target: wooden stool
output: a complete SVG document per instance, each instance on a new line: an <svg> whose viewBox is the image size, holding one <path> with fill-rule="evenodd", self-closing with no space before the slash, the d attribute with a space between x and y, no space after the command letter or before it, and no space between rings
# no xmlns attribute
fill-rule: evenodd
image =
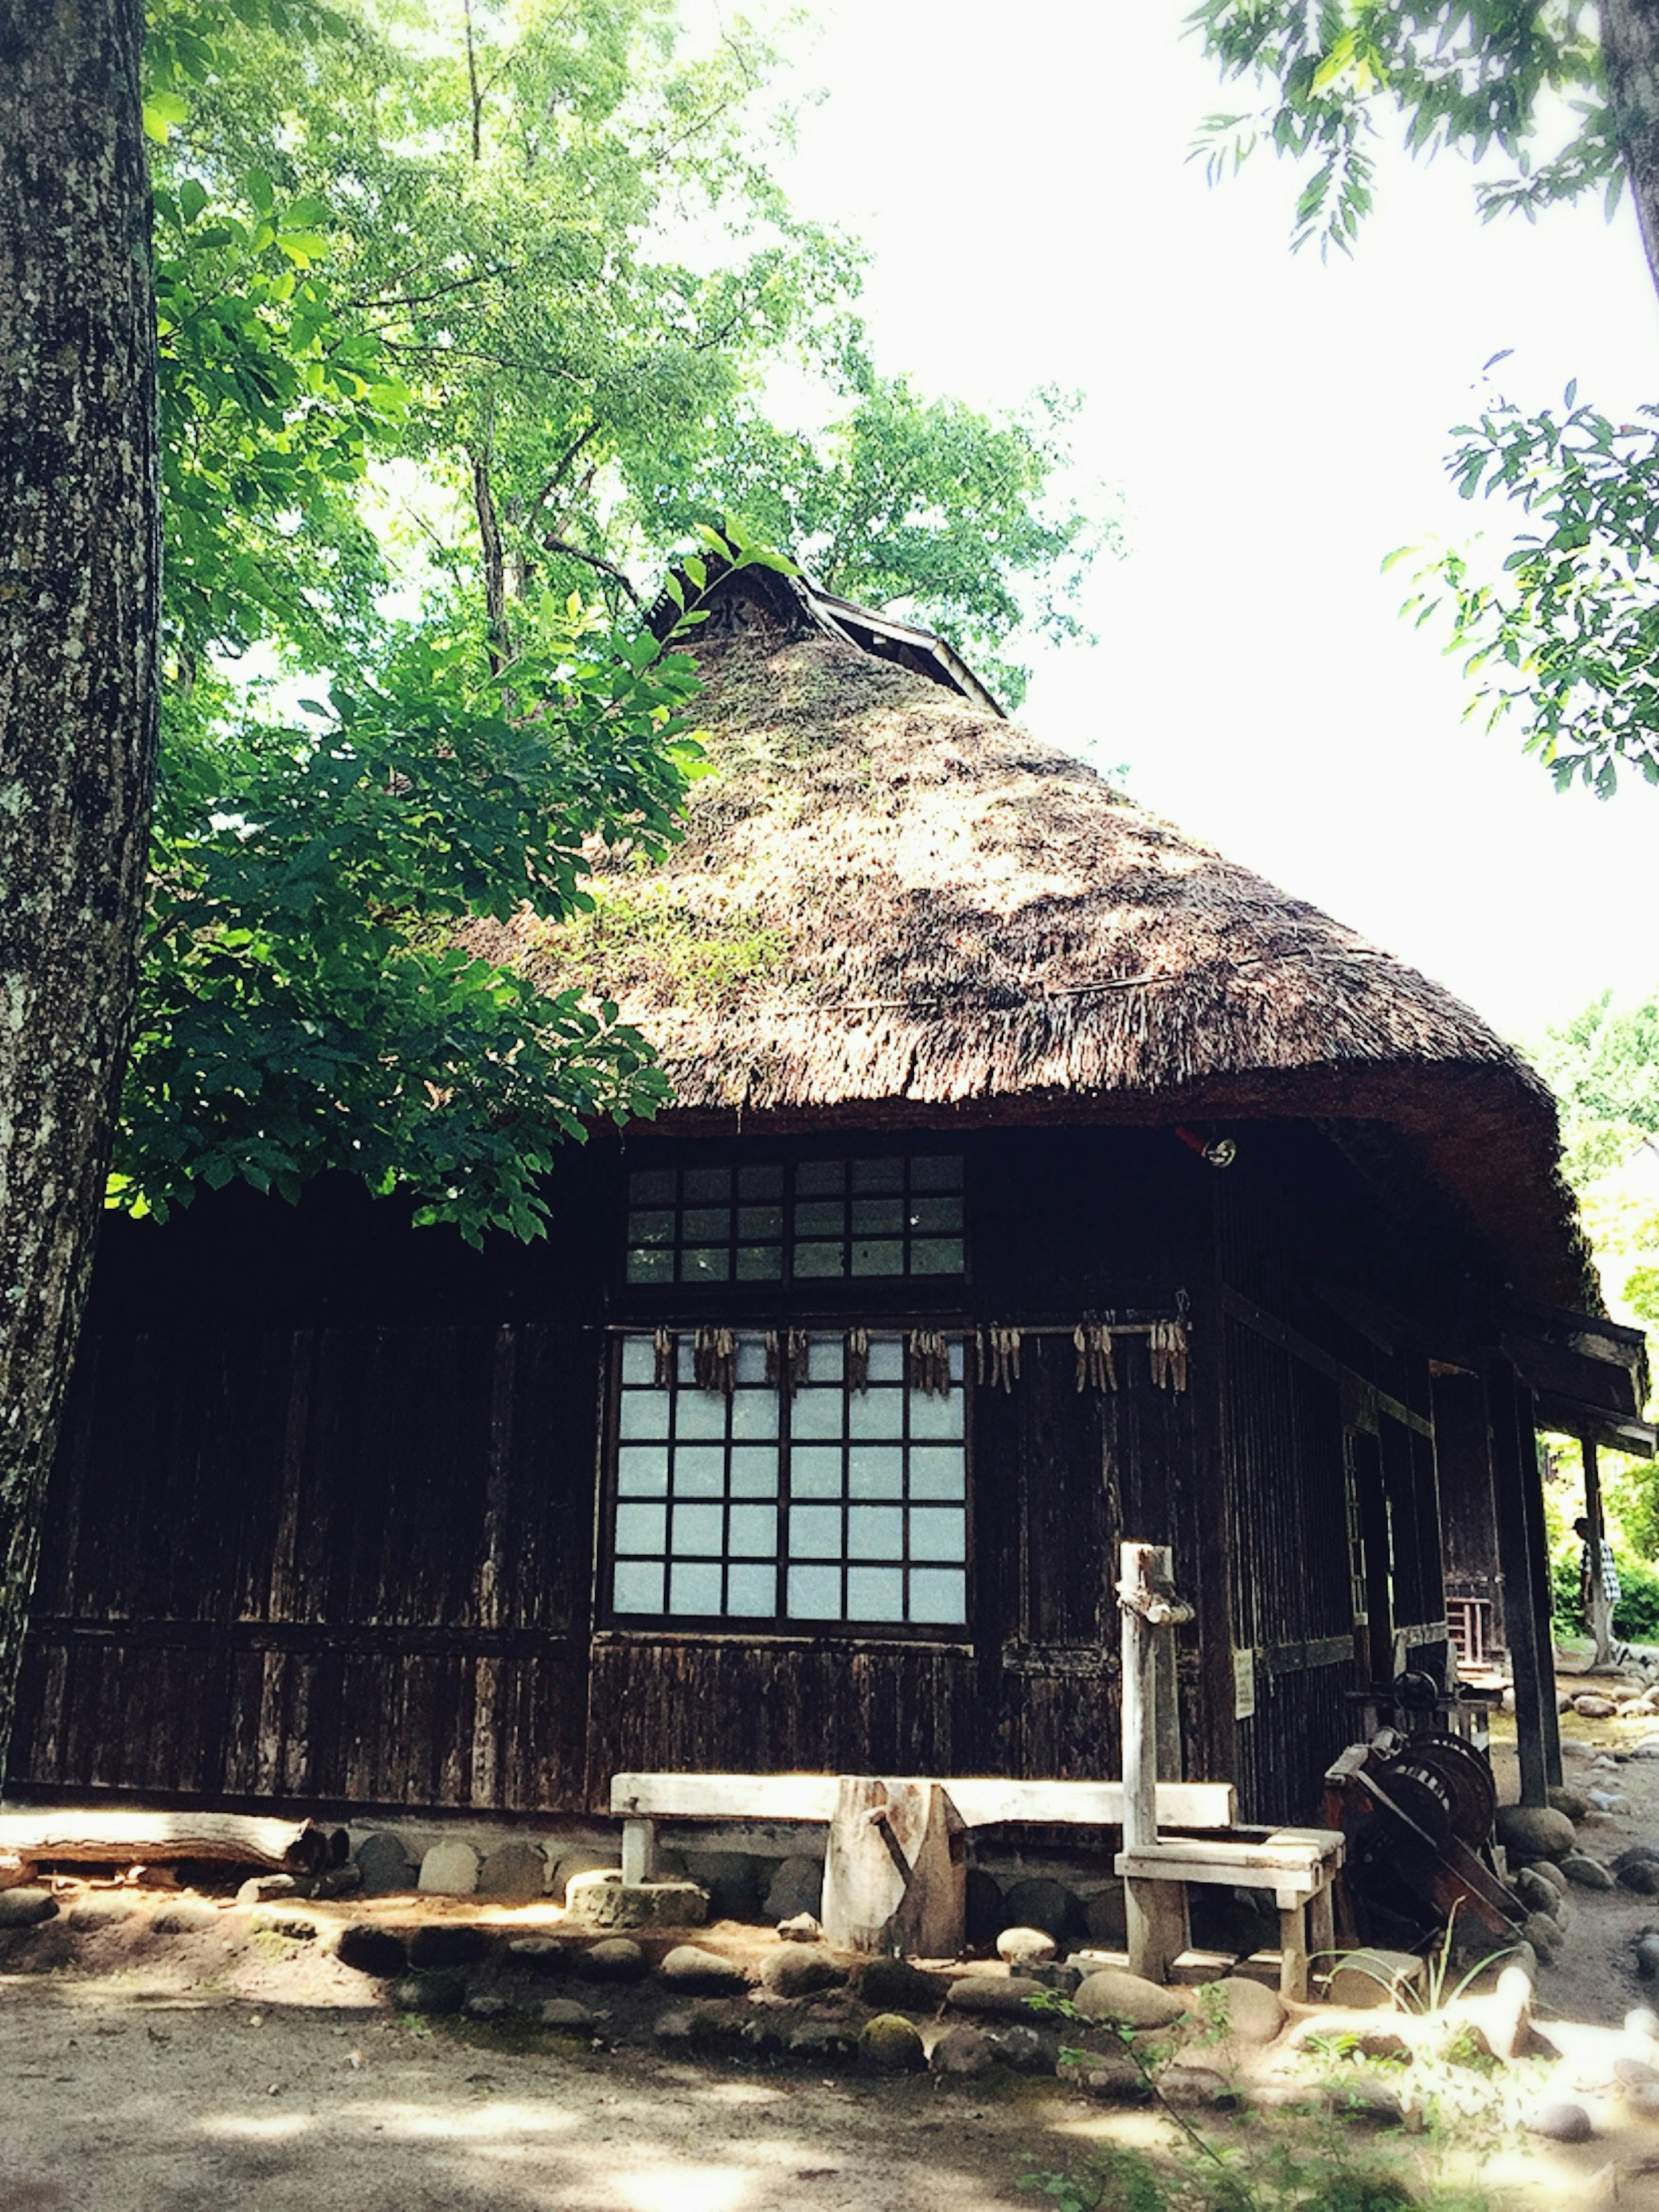
<svg viewBox="0 0 1659 2212"><path fill-rule="evenodd" d="M1280 1994L1289 2000L1307 2001L1310 1955L1329 1954L1334 1947L1332 1887L1343 1862L1344 1838L1335 1831L1290 1828L1273 1832L1256 1840L1225 1838L1172 1838L1127 1849L1115 1856L1115 1868L1141 1910L1131 1911L1131 1970L1160 1983L1166 1979L1177 1952L1171 1950L1176 1919L1184 1923L1185 1911L1171 1916L1158 1885L1200 1883L1273 1890L1280 1920Z"/></svg>

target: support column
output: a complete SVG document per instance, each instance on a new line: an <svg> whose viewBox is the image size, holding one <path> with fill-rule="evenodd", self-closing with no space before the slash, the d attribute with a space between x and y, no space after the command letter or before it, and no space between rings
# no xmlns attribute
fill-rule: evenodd
<svg viewBox="0 0 1659 2212"><path fill-rule="evenodd" d="M1493 1501L1504 1599L1504 1618L1514 1686L1522 1804L1540 1807L1547 1803L1549 1784L1544 1714L1546 1696L1553 1718L1553 1666L1540 1658L1540 1623L1536 1603L1528 1532L1528 1492L1539 1485L1529 1401L1523 1426L1523 1392L1510 1362L1495 1357L1486 1371L1487 1415L1492 1439ZM1547 1647L1548 1630L1546 1614L1541 1639Z"/></svg>
<svg viewBox="0 0 1659 2212"><path fill-rule="evenodd" d="M1538 1662L1540 1685L1542 1734L1547 1787L1560 1787L1564 1778L1555 1680L1553 1626L1553 1595L1544 1509L1542 1456L1536 1431L1534 1395L1529 1388L1517 1386L1517 1422L1528 1473L1524 1492L1527 1510L1527 1528L1534 1611L1539 1626Z"/></svg>
<svg viewBox="0 0 1659 2212"><path fill-rule="evenodd" d="M1191 1609L1173 1595L1171 1551L1166 1547L1127 1542L1121 1546L1117 1596L1121 1613L1121 1723L1125 1851L1156 1844L1158 1741L1158 1645L1160 1632L1190 1617ZM1186 1891L1182 1882L1131 1879L1125 1885L1130 1970L1159 1984L1164 1983L1188 1941Z"/></svg>
<svg viewBox="0 0 1659 2212"><path fill-rule="evenodd" d="M1594 1641L1594 1664L1599 1668L1612 1664L1613 1638L1611 1606L1606 1594L1603 1573L1606 1537L1599 1474L1599 1453L1595 1440L1587 1437L1581 1439L1585 1499L1585 1514L1589 1531L1589 1547L1590 1584L1589 1623Z"/></svg>

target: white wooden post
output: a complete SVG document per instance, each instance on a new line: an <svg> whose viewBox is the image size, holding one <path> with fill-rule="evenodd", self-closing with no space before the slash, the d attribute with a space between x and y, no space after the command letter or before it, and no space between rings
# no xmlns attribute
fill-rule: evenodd
<svg viewBox="0 0 1659 2212"><path fill-rule="evenodd" d="M1589 1529L1589 1556L1590 1582L1589 1620L1594 1646L1592 1664L1598 1668L1611 1665L1613 1655L1612 1613L1604 1583L1603 1557L1607 1540L1599 1476L1599 1449L1595 1440L1587 1437L1581 1440L1584 1484L1585 1513Z"/></svg>
<svg viewBox="0 0 1659 2212"><path fill-rule="evenodd" d="M658 1835L656 1821L643 1818L628 1818L623 1822L622 1843L622 1875L623 1887L635 1887L656 1881L658 1856Z"/></svg>
<svg viewBox="0 0 1659 2212"><path fill-rule="evenodd" d="M1158 1632L1191 1618L1191 1609L1173 1595L1171 1553L1168 1547L1125 1541L1121 1547L1117 1595L1121 1613L1121 1729L1125 1851L1157 1843ZM1182 1883L1130 1879L1125 1883L1128 1947L1131 1970L1161 1984L1188 1943L1186 1892Z"/></svg>

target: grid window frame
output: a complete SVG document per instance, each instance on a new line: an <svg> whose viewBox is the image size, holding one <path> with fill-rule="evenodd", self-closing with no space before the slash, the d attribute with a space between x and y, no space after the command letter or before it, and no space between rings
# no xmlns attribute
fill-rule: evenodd
<svg viewBox="0 0 1659 2212"><path fill-rule="evenodd" d="M691 1371L693 1330L677 1331L674 1382L665 1392L635 1380L655 1354L652 1332L623 1328L613 1336L597 1622L606 1631L658 1636L679 1632L963 1643L971 1637L974 1600L971 1380L965 1336L946 1331L953 1386L947 1397L925 1395L905 1372L902 1334L871 1330L868 1389L847 1372L844 1329L809 1330L808 1377L794 1389L744 1382L744 1367L764 1358L762 1332L739 1329L738 1382L731 1396L697 1389ZM722 1512L720 1558L676 1554L674 1513L692 1499L677 1483L681 1445L723 1455L717 1497L713 1458L707 1462L708 1496L695 1502ZM734 1486L738 1399L772 1396L775 1406L775 1486L763 1501ZM753 1502L775 1510L771 1611L752 1606L757 1579L744 1585L737 1608L731 1604L732 1571L764 1564L733 1545L750 1537L738 1516ZM659 1487L642 1499L625 1455L641 1442L665 1447ZM629 1435L629 1401L669 1400L659 1438ZM698 1423L714 1425L708 1400L721 1407L724 1435L715 1439L681 1430L680 1399L704 1401ZM644 1502L664 1509L648 1550L623 1520ZM690 1601L699 1589L720 1601L700 1611Z"/></svg>
<svg viewBox="0 0 1659 2212"><path fill-rule="evenodd" d="M845 1151L785 1158L670 1158L627 1167L623 1194L620 1273L626 1295L696 1291L798 1301L855 1285L965 1285L969 1275L967 1155L961 1146L872 1152Z"/></svg>

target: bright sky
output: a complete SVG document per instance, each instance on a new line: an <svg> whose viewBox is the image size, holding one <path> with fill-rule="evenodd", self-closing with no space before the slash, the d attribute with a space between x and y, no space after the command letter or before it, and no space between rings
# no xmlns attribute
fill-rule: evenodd
<svg viewBox="0 0 1659 2212"><path fill-rule="evenodd" d="M1352 264L1288 252L1294 172L1269 155L1216 190L1185 157L1201 116L1230 103L1178 24L1184 9L1093 0L816 0L803 75L830 95L806 116L787 181L801 210L855 229L873 252L866 303L881 366L983 405L1009 405L1049 381L1084 392L1079 462L1123 497L1127 558L1098 564L1088 611L1101 643L1043 654L1023 718L1043 735L1104 765L1129 761L1131 794L1351 923L1452 988L1509 1034L1529 1034L1610 986L1623 997L1659 983L1648 860L1659 830L1659 789L1629 784L1612 803L1555 795L1511 730L1462 722L1466 686L1438 637L1397 617L1407 582L1379 564L1395 546L1505 529L1504 513L1456 501L1439 464L1491 355L1514 348L1498 375L1524 402L1558 402L1567 379L1614 415L1659 393L1659 315L1628 210L1609 228L1595 204L1559 212L1540 226L1478 223L1466 164L1395 165Z"/></svg>

